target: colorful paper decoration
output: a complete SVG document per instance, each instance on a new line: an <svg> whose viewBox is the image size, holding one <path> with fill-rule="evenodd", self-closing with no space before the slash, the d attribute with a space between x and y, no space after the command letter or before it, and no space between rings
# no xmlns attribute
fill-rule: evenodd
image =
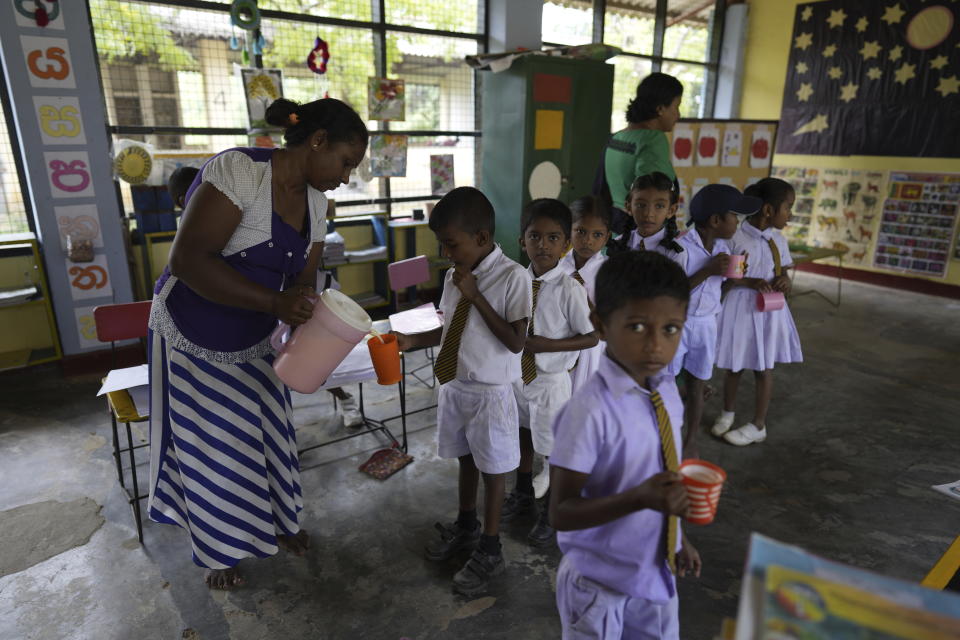
<svg viewBox="0 0 960 640"><path fill-rule="evenodd" d="M379 134L370 136L370 157L371 173L373 177L406 177L406 172L408 138L404 135L385 135Z"/></svg>
<svg viewBox="0 0 960 640"><path fill-rule="evenodd" d="M753 132L750 150L750 167L755 169L769 167L771 163L773 147L772 134L770 127L766 125L760 125L755 128Z"/></svg>
<svg viewBox="0 0 960 640"><path fill-rule="evenodd" d="M560 194L562 187L562 176L559 167L551 161L542 161L532 171L528 183L529 192L532 199L545 198L557 198Z"/></svg>
<svg viewBox="0 0 960 640"><path fill-rule="evenodd" d="M723 142L723 148L721 160L722 167L740 167L742 162L742 132L740 127L735 124L727 124L724 131Z"/></svg>
<svg viewBox="0 0 960 640"><path fill-rule="evenodd" d="M454 158L453 154L430 155L431 195L442 196L453 190L455 186L454 167Z"/></svg>
<svg viewBox="0 0 960 640"><path fill-rule="evenodd" d="M329 44L318 36L315 41L314 46L307 58L307 65L310 70L319 75L325 74L327 70L327 66L330 59ZM317 61L319 57L320 62Z"/></svg>
<svg viewBox="0 0 960 640"><path fill-rule="evenodd" d="M533 82L533 98L535 102L553 102L567 104L571 103L572 85L572 78L569 76L539 73L534 75Z"/></svg>
<svg viewBox="0 0 960 640"><path fill-rule="evenodd" d="M405 81L401 79L394 79L371 77L368 80L368 104L369 118L373 120L389 121L390 120L401 121L405 120Z"/></svg>
<svg viewBox="0 0 960 640"><path fill-rule="evenodd" d="M534 150L540 150L561 149L563 141L564 112L557 110L548 110L538 109L535 114Z"/></svg>
<svg viewBox="0 0 960 640"><path fill-rule="evenodd" d="M694 138L693 131L689 125L677 125L674 130L672 135L671 154L671 163L673 167L688 167L693 165L694 149Z"/></svg>
<svg viewBox="0 0 960 640"><path fill-rule="evenodd" d="M261 129L269 126L265 120L265 113L268 106L274 101L283 97L282 80L282 71L278 69L262 69L247 68L241 69L241 73L251 129Z"/></svg>
<svg viewBox="0 0 960 640"><path fill-rule="evenodd" d="M130 184L142 184L148 179L153 167L152 157L149 151L140 145L130 144L122 149L116 156L114 162L114 170L119 178Z"/></svg>
<svg viewBox="0 0 960 640"><path fill-rule="evenodd" d="M697 147L697 164L704 167L717 166L719 162L720 141L719 136L719 128L715 125L705 124L700 127L698 134Z"/></svg>
<svg viewBox="0 0 960 640"><path fill-rule="evenodd" d="M816 168L790 167L774 167L772 174L788 182L793 186L796 198L793 208L790 222L784 231L784 235L790 240L794 240L800 243L806 244L810 237L811 222L817 199L820 169Z"/></svg>
<svg viewBox="0 0 960 640"><path fill-rule="evenodd" d="M255 0L233 0L230 11L232 25L245 30L252 31L259 28L261 20L259 9Z"/></svg>

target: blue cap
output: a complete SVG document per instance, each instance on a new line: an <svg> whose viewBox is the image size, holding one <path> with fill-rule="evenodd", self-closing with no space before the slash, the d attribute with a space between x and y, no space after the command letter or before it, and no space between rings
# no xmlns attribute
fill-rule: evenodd
<svg viewBox="0 0 960 640"><path fill-rule="evenodd" d="M744 195L735 187L725 184L708 184L699 190L692 199L689 206L690 218L693 222L704 222L713 215L731 212L739 216L747 216L752 215L759 211L762 206L763 202L760 198Z"/></svg>

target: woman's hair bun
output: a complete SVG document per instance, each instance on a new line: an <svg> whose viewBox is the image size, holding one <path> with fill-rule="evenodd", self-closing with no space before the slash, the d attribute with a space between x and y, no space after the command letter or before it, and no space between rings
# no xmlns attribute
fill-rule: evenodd
<svg viewBox="0 0 960 640"><path fill-rule="evenodd" d="M300 105L290 100L283 98L276 100L267 107L265 114L265 119L268 124L286 129L291 126L290 116L298 110Z"/></svg>

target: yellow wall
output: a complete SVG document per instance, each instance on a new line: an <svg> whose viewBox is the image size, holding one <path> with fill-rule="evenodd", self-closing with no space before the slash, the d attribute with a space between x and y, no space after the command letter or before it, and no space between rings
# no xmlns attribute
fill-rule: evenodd
<svg viewBox="0 0 960 640"><path fill-rule="evenodd" d="M779 119L786 76L786 71L792 40L795 5L808 3L797 0L748 0L749 20L740 117L747 119ZM778 166L861 169L866 170L960 173L960 158L928 158L861 156L820 156L776 154L773 163ZM946 278L924 278L932 281L960 285L960 260L950 260ZM864 270L922 278L924 277L865 267L856 267Z"/></svg>

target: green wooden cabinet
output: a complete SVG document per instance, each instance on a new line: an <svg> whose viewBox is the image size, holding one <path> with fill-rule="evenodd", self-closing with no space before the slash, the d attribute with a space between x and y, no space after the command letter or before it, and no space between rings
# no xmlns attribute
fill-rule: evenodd
<svg viewBox="0 0 960 640"><path fill-rule="evenodd" d="M481 188L491 201L497 213L496 239L510 257L520 259L518 242L520 214L523 206L535 197L555 197L568 204L578 197L590 194L597 166L609 135L613 86L613 66L602 62L531 55L516 60L510 69L498 73L486 72L483 78L483 114L481 168Z"/></svg>

